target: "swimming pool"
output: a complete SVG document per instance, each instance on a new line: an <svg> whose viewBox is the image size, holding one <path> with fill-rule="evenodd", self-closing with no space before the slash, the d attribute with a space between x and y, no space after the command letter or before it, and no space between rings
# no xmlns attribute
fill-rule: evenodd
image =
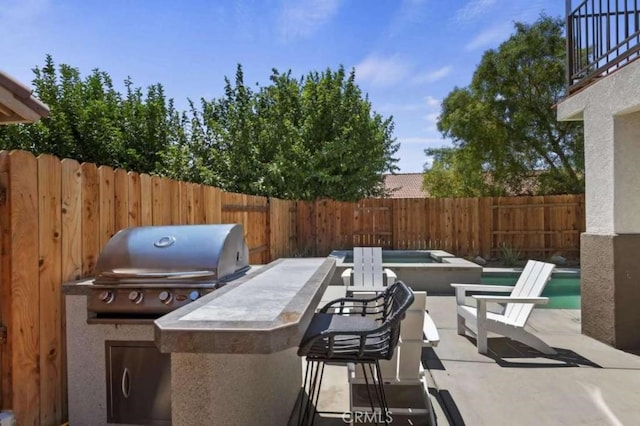
<svg viewBox="0 0 640 426"><path fill-rule="evenodd" d="M383 267L393 270L399 279L403 281L415 291L427 291L433 295L454 293L449 283L456 282L479 282L482 270L481 266L462 258L441 250L382 250L383 262ZM341 274L345 269L353 267L353 250L333 250L329 256L336 259L336 269L330 285L342 285Z"/></svg>
<svg viewBox="0 0 640 426"><path fill-rule="evenodd" d="M554 271L551 279L546 285L542 295L550 298L549 302L545 305L537 305L536 308L559 309L580 309L580 271L576 269L562 269ZM517 280L519 273L510 269L506 270L501 268L484 268L481 278L481 283L485 284L506 285L514 285Z"/></svg>

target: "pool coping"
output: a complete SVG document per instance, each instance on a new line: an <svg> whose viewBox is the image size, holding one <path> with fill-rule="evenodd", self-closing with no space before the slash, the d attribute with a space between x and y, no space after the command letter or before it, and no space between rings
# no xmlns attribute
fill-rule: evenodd
<svg viewBox="0 0 640 426"><path fill-rule="evenodd" d="M383 266L388 268L401 267L422 267L426 266L435 268L452 267L457 267L479 268L480 265L450 253L443 250L401 250L383 249L383 252L393 252L394 254L409 253L421 253L433 259L435 262L395 262L391 263L383 261ZM352 250L346 249L344 250L333 250L328 257L336 259L336 267L353 267L353 262L344 262L348 252L352 252Z"/></svg>
<svg viewBox="0 0 640 426"><path fill-rule="evenodd" d="M391 269L396 275L398 280L403 281L415 291L427 291L431 294L453 294L453 290L449 284L453 282L466 283L480 283L482 267L475 263L442 250L387 250L383 249L383 253L387 252L395 255L404 253L422 254L435 260L435 262L423 263L419 262L403 263L395 263L383 262L383 267ZM341 275L343 271L353 267L353 262L343 262L351 249L333 250L328 257L336 260L336 271L330 285L342 285Z"/></svg>

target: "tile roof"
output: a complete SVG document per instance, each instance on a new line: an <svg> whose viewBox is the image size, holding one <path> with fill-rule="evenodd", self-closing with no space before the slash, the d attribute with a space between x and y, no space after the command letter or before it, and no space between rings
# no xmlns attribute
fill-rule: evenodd
<svg viewBox="0 0 640 426"><path fill-rule="evenodd" d="M49 108L39 100L32 96L32 91L27 87L4 72L0 71L0 124L31 123L49 115Z"/></svg>
<svg viewBox="0 0 640 426"><path fill-rule="evenodd" d="M384 175L384 184L386 189L392 191L390 197L393 198L422 198L429 197L429 194L422 190L423 173L400 173L398 174L388 174Z"/></svg>

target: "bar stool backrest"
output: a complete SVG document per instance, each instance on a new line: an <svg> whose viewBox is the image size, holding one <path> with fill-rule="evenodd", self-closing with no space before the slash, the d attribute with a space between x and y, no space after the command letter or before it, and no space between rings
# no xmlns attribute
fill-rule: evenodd
<svg viewBox="0 0 640 426"><path fill-rule="evenodd" d="M401 281L397 281L375 297L363 299L353 298L345 298L334 300L326 305L315 315L300 344L298 354L309 358L355 362L368 362L376 360L392 358L400 336L400 324L414 299L413 291Z"/></svg>

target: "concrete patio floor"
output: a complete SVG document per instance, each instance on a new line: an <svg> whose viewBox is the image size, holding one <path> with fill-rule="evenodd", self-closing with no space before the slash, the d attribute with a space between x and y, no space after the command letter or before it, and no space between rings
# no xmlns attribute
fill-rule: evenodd
<svg viewBox="0 0 640 426"><path fill-rule="evenodd" d="M640 423L640 356L618 350L580 334L580 310L534 309L526 327L559 352L556 356L547 356L509 339L499 337L489 338L489 355L477 354L475 339L458 335L456 331L455 298L451 296L428 297L427 306L439 329L441 340L440 345L432 352L427 350L422 360L428 368L445 412L451 417L448 421L452 424L481 425L628 425Z"/></svg>
<svg viewBox="0 0 640 426"><path fill-rule="evenodd" d="M439 330L441 340L437 349L425 348L423 352L423 365L428 368L427 375L437 425L640 425L640 356L618 350L580 334L580 310L535 309L526 327L558 351L557 355L547 356L507 338L496 336L489 339L489 355L478 354L473 337L458 336L456 329L455 298L451 296L428 296L427 307ZM331 365L327 370L319 405L319 411L331 411L335 414L321 414L314 424L323 426L346 424L341 413L349 410L349 397L346 368ZM429 423L425 416L412 418L394 417L393 425L425 425Z"/></svg>

